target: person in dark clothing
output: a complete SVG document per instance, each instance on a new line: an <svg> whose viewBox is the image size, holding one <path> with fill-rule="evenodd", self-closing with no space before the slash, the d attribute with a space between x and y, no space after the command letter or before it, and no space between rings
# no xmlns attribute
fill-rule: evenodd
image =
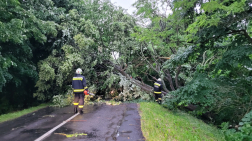
<svg viewBox="0 0 252 141"><path fill-rule="evenodd" d="M157 82L154 83L154 87L155 101L159 103L160 105L161 103L162 98L162 94L161 90L162 92L162 87L161 78L158 78Z"/></svg>
<svg viewBox="0 0 252 141"><path fill-rule="evenodd" d="M74 103L74 113L77 113L78 110L81 115L83 113L84 99L85 96L84 93L87 94L88 90L88 88L86 84L86 80L84 76L81 75L82 71L79 67L76 71L76 73L72 80L72 86L75 96L74 101L73 105Z"/></svg>
<svg viewBox="0 0 252 141"><path fill-rule="evenodd" d="M141 82L142 82L142 78L137 75L135 78L137 80Z"/></svg>

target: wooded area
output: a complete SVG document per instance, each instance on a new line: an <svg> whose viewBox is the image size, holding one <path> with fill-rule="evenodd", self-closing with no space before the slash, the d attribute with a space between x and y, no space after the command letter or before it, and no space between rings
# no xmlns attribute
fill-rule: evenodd
<svg viewBox="0 0 252 141"><path fill-rule="evenodd" d="M103 0L0 0L0 110L0 114L28 107L44 102L52 101L53 96L60 94L65 95L71 88L71 83L75 70L79 67L83 69L83 74L86 78L89 86L95 87L99 91L108 92L113 88L117 89L120 79L119 74L124 76L147 92L151 92L154 81L162 77L165 95L163 105L170 109L182 108L191 105L196 107L192 113L196 115L205 115L214 124L219 125L224 122L230 122L225 124L225 128L236 125L240 122L240 129L246 125L251 125L252 113L252 35L251 21L252 17L252 1L247 0L137 0L134 4L137 10L134 15L127 14L123 8L115 6L111 2ZM250 132L246 135L252 134L252 128L248 126ZM169 14L169 8L173 11ZM138 78L141 82L133 78Z"/></svg>

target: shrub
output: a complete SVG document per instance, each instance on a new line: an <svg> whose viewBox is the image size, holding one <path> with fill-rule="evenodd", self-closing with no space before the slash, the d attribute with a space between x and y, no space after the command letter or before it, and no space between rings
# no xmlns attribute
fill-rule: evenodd
<svg viewBox="0 0 252 141"><path fill-rule="evenodd" d="M59 107L63 107L69 105L71 105L72 104L74 99L74 95L72 89L69 89L65 95L61 95L61 94L53 96L53 105L51 106Z"/></svg>
<svg viewBox="0 0 252 141"><path fill-rule="evenodd" d="M251 141L252 139L252 111L251 111L244 116L239 124L239 126L238 130L232 129L228 129L229 125L229 123L227 122L222 123L222 130L225 136L225 139L228 141Z"/></svg>
<svg viewBox="0 0 252 141"><path fill-rule="evenodd" d="M140 87L134 84L129 80L127 80L127 78L121 75L120 76L120 84L119 82L120 87L123 87L123 89L121 93L120 92L119 96L114 97L115 100L124 101L131 101L137 99L145 100L146 101L150 101L152 98L151 94L147 93L142 91Z"/></svg>
<svg viewBox="0 0 252 141"><path fill-rule="evenodd" d="M246 113L248 111L252 110L251 95L252 95L251 86L251 81L244 79L239 78L235 79L230 79L226 77L208 78L206 74L198 73L192 81L191 81L185 86L177 90L170 93L173 97L172 99L165 97L163 102L164 106L170 109L175 109L178 107L182 107L187 106L190 104L197 105L197 109L191 113L198 115L201 115L205 113L211 113L208 118L212 120L216 124L220 124L224 121L231 121L235 123L239 122Z"/></svg>

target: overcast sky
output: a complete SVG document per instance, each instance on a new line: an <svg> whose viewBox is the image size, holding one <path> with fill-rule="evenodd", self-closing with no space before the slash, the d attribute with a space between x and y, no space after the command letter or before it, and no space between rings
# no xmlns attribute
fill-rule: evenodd
<svg viewBox="0 0 252 141"><path fill-rule="evenodd" d="M120 6L124 8L125 9L129 9L127 10L129 14L132 14L134 10L137 10L131 5L137 0L111 0L112 3L118 6Z"/></svg>

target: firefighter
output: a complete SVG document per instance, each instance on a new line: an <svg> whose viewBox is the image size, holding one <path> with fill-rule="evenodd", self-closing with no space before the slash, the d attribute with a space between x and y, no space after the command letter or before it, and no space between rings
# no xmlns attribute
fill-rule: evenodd
<svg viewBox="0 0 252 141"><path fill-rule="evenodd" d="M160 105L161 103L162 98L162 94L161 90L162 92L162 87L161 78L158 78L157 82L154 83L154 87L155 101L159 103Z"/></svg>
<svg viewBox="0 0 252 141"><path fill-rule="evenodd" d="M76 73L74 77L73 78L72 82L72 86L75 96L74 101L73 105L74 103L74 113L77 113L77 111L81 114L83 113L84 99L84 94L87 95L89 94L87 94L88 92L88 88L86 84L86 80L84 76L81 75L82 71L79 67L76 71Z"/></svg>

